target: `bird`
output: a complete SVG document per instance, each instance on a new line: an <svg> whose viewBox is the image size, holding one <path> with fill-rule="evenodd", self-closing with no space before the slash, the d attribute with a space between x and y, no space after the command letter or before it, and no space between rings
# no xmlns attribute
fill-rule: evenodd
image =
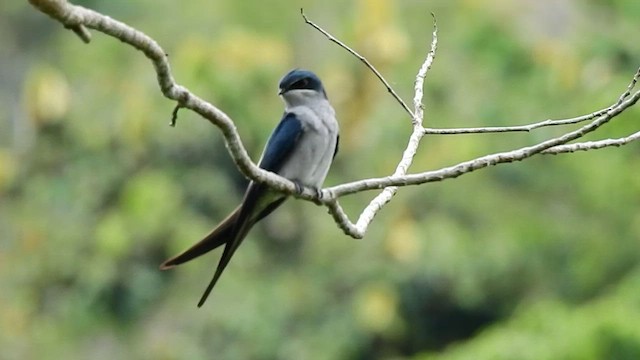
<svg viewBox="0 0 640 360"><path fill-rule="evenodd" d="M318 76L309 70L293 69L280 80L278 94L283 100L285 107L283 116L269 137L258 164L260 168L277 174L295 183L298 190L308 187L316 190L318 194L339 148L339 127L334 110L329 101L323 85ZM213 276L198 303L198 307L202 307L234 254L254 224L266 217L282 204L288 198L285 194L272 190L263 184L252 181L247 186L241 203L204 238L183 252L167 260L160 265L160 269L166 270L187 262L223 245L224 249Z"/></svg>

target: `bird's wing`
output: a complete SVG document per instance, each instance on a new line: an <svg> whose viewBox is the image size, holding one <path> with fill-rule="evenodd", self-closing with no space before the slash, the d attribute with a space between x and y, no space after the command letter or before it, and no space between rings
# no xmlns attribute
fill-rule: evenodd
<svg viewBox="0 0 640 360"><path fill-rule="evenodd" d="M295 148L303 132L302 123L294 113L285 113L277 127L275 128L268 141L259 164L262 169L277 173L281 167Z"/></svg>
<svg viewBox="0 0 640 360"><path fill-rule="evenodd" d="M236 220L233 232L234 236L226 244L224 250L213 277L198 303L198 307L202 306L235 252L251 227L256 221L269 214L286 199L282 196L272 197L264 194L269 191L265 185L252 182L246 192ZM263 169L277 173L288 158L295 150L303 133L302 123L294 113L285 113L282 119L269 138L259 165Z"/></svg>

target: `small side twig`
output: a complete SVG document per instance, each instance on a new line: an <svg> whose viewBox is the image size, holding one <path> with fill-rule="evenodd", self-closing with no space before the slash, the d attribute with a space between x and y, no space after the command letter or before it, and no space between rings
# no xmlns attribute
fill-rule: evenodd
<svg viewBox="0 0 640 360"><path fill-rule="evenodd" d="M172 112L171 120L169 125L172 127L175 127L176 125L178 115L178 111L183 107L182 105L178 103L174 108Z"/></svg>
<svg viewBox="0 0 640 360"><path fill-rule="evenodd" d="M85 27L81 24L78 24L74 25L70 25L64 26L67 28L71 30L86 44L90 43L91 39L91 34L86 27Z"/></svg>
<svg viewBox="0 0 640 360"><path fill-rule="evenodd" d="M82 20L77 14L72 11L70 11L66 0L28 0L32 5L53 18L60 20L64 27L72 31L85 43L90 43L91 39L91 34L86 27L82 24Z"/></svg>

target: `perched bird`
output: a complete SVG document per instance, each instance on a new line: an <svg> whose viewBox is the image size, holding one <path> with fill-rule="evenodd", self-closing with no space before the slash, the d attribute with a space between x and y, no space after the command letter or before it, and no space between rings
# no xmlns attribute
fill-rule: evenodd
<svg viewBox="0 0 640 360"><path fill-rule="evenodd" d="M324 88L319 78L311 71L295 69L284 75L279 84L279 93L285 104L284 115L272 133L264 149L258 165L263 169L276 173L294 182L300 187L320 188L327 174L333 159L338 151L339 129L334 110L329 102ZM202 306L233 255L253 225L268 215L286 200L286 195L270 190L267 186L251 181L247 188L242 203L203 239L182 253L165 261L159 268L165 270L189 261L224 244L224 250L212 279L198 303L198 307Z"/></svg>

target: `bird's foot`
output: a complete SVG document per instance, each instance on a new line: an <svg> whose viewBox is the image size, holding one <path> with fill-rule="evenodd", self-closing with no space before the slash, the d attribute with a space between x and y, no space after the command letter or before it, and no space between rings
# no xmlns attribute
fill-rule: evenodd
<svg viewBox="0 0 640 360"><path fill-rule="evenodd" d="M311 187L311 189L315 191L316 195L313 201L316 205L320 206L322 205L322 201L323 195L321 189L316 187Z"/></svg>
<svg viewBox="0 0 640 360"><path fill-rule="evenodd" d="M315 197L312 201L318 206L322 205L322 200L323 196L322 191L320 188L314 187L308 187L311 189L315 192ZM304 192L305 186L300 183L301 182L295 181L294 182L297 194L301 194Z"/></svg>
<svg viewBox="0 0 640 360"><path fill-rule="evenodd" d="M293 181L293 182L295 186L295 192L299 195L301 195L304 191L304 186L298 181Z"/></svg>
<svg viewBox="0 0 640 360"><path fill-rule="evenodd" d="M313 187L315 188L312 189L316 191L316 197L313 201L315 204L319 206L322 205L322 189Z"/></svg>

